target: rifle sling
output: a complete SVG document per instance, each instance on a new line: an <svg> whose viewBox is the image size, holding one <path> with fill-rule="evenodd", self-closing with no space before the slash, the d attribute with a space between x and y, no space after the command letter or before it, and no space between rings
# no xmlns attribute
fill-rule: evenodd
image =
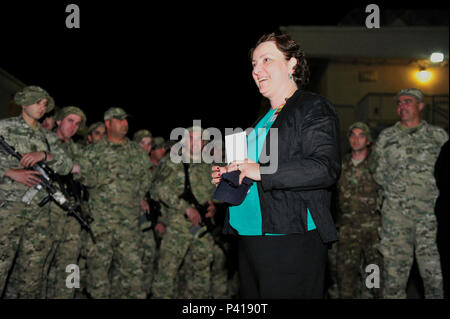
<svg viewBox="0 0 450 319"><path fill-rule="evenodd" d="M188 168L189 170L189 164L187 163L183 163L183 165L185 176L185 181L184 194L190 194L193 202L189 204L193 204L196 206L201 206L197 200L194 194L193 194L190 182Z"/></svg>

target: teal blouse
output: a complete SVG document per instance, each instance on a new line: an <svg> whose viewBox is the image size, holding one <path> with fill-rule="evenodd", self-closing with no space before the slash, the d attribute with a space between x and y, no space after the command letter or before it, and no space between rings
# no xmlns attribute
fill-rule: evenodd
<svg viewBox="0 0 450 319"><path fill-rule="evenodd" d="M239 206L231 206L229 209L229 217L230 225L237 231L239 235L250 236L258 236L262 235L262 219L260 203L258 191L256 183L253 183L244 201ZM256 162L258 162L267 134L275 119L274 115L277 109L271 109L258 123L247 137L247 154L248 158ZM307 211L307 230L309 231L316 228L308 208ZM271 234L267 233L264 235L284 235L282 234Z"/></svg>

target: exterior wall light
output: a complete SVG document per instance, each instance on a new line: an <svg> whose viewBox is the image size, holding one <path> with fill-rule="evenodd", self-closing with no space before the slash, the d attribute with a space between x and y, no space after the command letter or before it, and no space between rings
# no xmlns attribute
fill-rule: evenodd
<svg viewBox="0 0 450 319"><path fill-rule="evenodd" d="M443 61L444 59L444 54L439 52L436 52L432 53L430 57L430 61L433 63L439 63Z"/></svg>
<svg viewBox="0 0 450 319"><path fill-rule="evenodd" d="M432 72L427 70L421 70L417 72L416 71L415 76L416 78L419 82L424 84L429 82L432 78Z"/></svg>

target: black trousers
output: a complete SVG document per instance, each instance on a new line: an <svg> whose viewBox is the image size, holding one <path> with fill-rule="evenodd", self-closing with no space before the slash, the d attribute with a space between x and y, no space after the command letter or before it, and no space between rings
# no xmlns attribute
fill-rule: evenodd
<svg viewBox="0 0 450 319"><path fill-rule="evenodd" d="M302 234L294 234L282 236L239 236L239 261L240 295L242 299L275 299L324 298L324 283L327 254L327 247L321 240L316 229Z"/></svg>

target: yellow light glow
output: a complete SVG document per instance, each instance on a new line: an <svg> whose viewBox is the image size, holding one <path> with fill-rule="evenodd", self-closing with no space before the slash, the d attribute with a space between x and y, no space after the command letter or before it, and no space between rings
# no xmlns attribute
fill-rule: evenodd
<svg viewBox="0 0 450 319"><path fill-rule="evenodd" d="M416 79L421 83L425 83L429 82L432 78L432 71L422 70L415 73L415 75Z"/></svg>

